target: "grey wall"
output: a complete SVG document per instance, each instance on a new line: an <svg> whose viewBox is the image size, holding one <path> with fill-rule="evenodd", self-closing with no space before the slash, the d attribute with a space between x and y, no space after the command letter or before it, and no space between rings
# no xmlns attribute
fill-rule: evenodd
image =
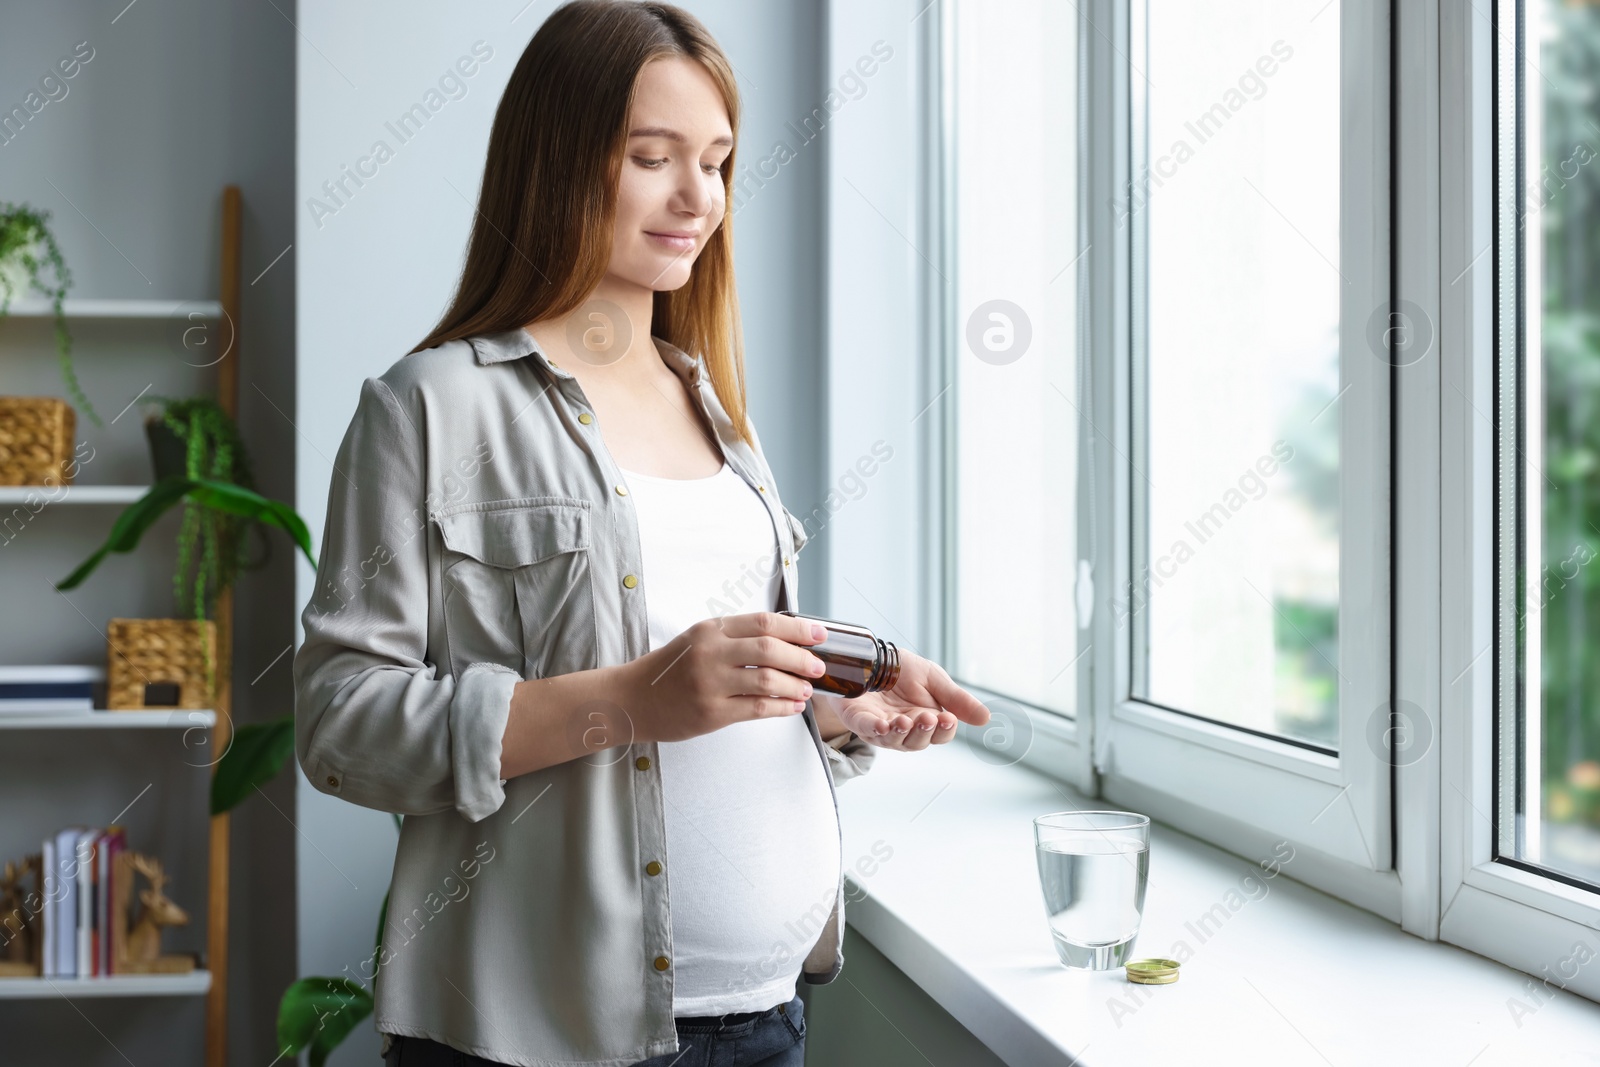
<svg viewBox="0 0 1600 1067"><path fill-rule="evenodd" d="M213 299L218 295L221 189L239 183L244 200L240 423L264 493L288 501L294 494L293 252L250 284L291 241L294 29L271 4L198 0L47 4L7 0L0 4L0 111L10 112L78 42L88 42L94 57L0 151L0 198L47 209L74 276L73 297ZM0 770L0 859L36 850L45 833L69 824L106 825L123 809L134 847L158 853L175 876L169 894L191 913L191 926L168 939L173 950L203 946L206 909L208 751L185 746L181 731L40 732L5 736ZM134 556L112 559L82 587L62 596L51 587L102 540L119 508L51 506L0 551L6 610L0 613L0 663L105 663L104 625L111 616L171 616L174 520L154 530ZM260 1065L273 1059L277 996L293 978L293 777L285 774L234 812L231 880L231 1063ZM201 1064L204 1001L197 998L0 1000L6 1064ZM149 463L137 406L111 422L141 389L178 394L214 389L214 373L186 365L161 323L82 321L72 325L78 376L106 429L80 416L78 437L95 449L79 480L85 483L148 483ZM293 706L285 655L292 640L293 593L288 542L278 539L265 570L244 575L236 593L235 713L239 724L282 715ZM47 321L0 321L0 391L13 395L65 395Z"/></svg>
<svg viewBox="0 0 1600 1067"><path fill-rule="evenodd" d="M879 1067L890 1064L931 1064L935 1067L1003 1067L1004 1062L853 928L847 926L843 950L846 963L834 982L812 986L801 983L800 992L806 1004L808 1064L824 1067Z"/></svg>
<svg viewBox="0 0 1600 1067"><path fill-rule="evenodd" d="M302 6L299 17L298 213L300 401L295 417L306 437L298 460L297 505L320 536L334 456L365 377L382 373L424 335L447 303L461 262L494 108L518 56L554 3L508 0L474 5L352 3ZM822 4L816 0L784 0L757 5L722 0L687 4L711 28L737 65L746 111L740 135L746 166L770 154L777 139L789 141L797 156L733 205L753 416L785 498L814 499L821 455L820 145L802 145L786 124L808 115L819 99ZM395 829L388 816L330 798L301 781L300 962L302 974L351 974L371 955L375 918L392 870ZM445 69L479 40L492 50L461 98L451 100L331 215L308 202L321 188L382 138L394 143L384 124L418 101ZM370 1062L377 1049L376 1031L364 1025L337 1055L335 1063ZM301 565L296 601L303 606L312 591L310 567ZM802 565L803 590L821 587Z"/></svg>

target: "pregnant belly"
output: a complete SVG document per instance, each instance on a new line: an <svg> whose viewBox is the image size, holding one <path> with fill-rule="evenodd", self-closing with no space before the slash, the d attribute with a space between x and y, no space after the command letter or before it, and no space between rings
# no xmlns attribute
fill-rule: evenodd
<svg viewBox="0 0 1600 1067"><path fill-rule="evenodd" d="M835 903L840 873L839 827L825 767L802 717L794 716L737 723L699 738L660 744L668 856L665 864L672 915L675 1001L685 1002L783 983L797 975L804 957L818 939Z"/></svg>

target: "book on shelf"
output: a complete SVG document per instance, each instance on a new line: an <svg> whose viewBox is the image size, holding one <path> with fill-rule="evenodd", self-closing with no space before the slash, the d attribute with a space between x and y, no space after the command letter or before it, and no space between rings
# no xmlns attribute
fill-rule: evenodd
<svg viewBox="0 0 1600 1067"><path fill-rule="evenodd" d="M94 711L103 693L106 669L100 665L0 665L0 714L82 714Z"/></svg>
<svg viewBox="0 0 1600 1067"><path fill-rule="evenodd" d="M112 947L112 902L115 898L116 856L126 848L125 828L115 825L101 829L72 825L43 840L41 975L48 978L91 978L114 974Z"/></svg>

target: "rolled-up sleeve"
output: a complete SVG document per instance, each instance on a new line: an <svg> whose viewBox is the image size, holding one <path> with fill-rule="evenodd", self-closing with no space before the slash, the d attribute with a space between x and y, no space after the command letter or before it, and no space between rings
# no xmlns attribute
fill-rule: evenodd
<svg viewBox="0 0 1600 1067"><path fill-rule="evenodd" d="M425 815L453 809L474 823L495 812L506 799L499 773L502 741L518 673L499 663L473 663L455 676L436 677L436 665L426 659L430 591L423 441L393 392L382 379L367 378L334 464L315 592L302 614L304 639L294 658L296 756L315 788L362 806L409 815Z"/></svg>
<svg viewBox="0 0 1600 1067"><path fill-rule="evenodd" d="M847 733L825 743L829 769L836 786L869 771L877 753L877 748L852 733Z"/></svg>

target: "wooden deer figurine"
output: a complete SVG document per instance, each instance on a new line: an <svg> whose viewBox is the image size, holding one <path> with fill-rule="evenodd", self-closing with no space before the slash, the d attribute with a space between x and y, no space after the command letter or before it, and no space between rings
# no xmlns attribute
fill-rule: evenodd
<svg viewBox="0 0 1600 1067"><path fill-rule="evenodd" d="M41 972L41 947L38 940L39 926L38 910L43 907L43 901L36 888L31 905L23 881L30 873L34 875L36 886L41 882L42 852L25 857L20 865L7 860L0 882L0 977L37 977Z"/></svg>
<svg viewBox="0 0 1600 1067"><path fill-rule="evenodd" d="M125 851L118 854L115 890L116 904L112 945L118 959L113 969L119 973L186 973L194 969L196 961L192 955L168 956L161 955L161 938L164 927L188 924L189 916L164 894L168 879L158 859L137 852ZM144 874L150 885L138 893L143 909L132 930L127 930L128 911L135 873Z"/></svg>

